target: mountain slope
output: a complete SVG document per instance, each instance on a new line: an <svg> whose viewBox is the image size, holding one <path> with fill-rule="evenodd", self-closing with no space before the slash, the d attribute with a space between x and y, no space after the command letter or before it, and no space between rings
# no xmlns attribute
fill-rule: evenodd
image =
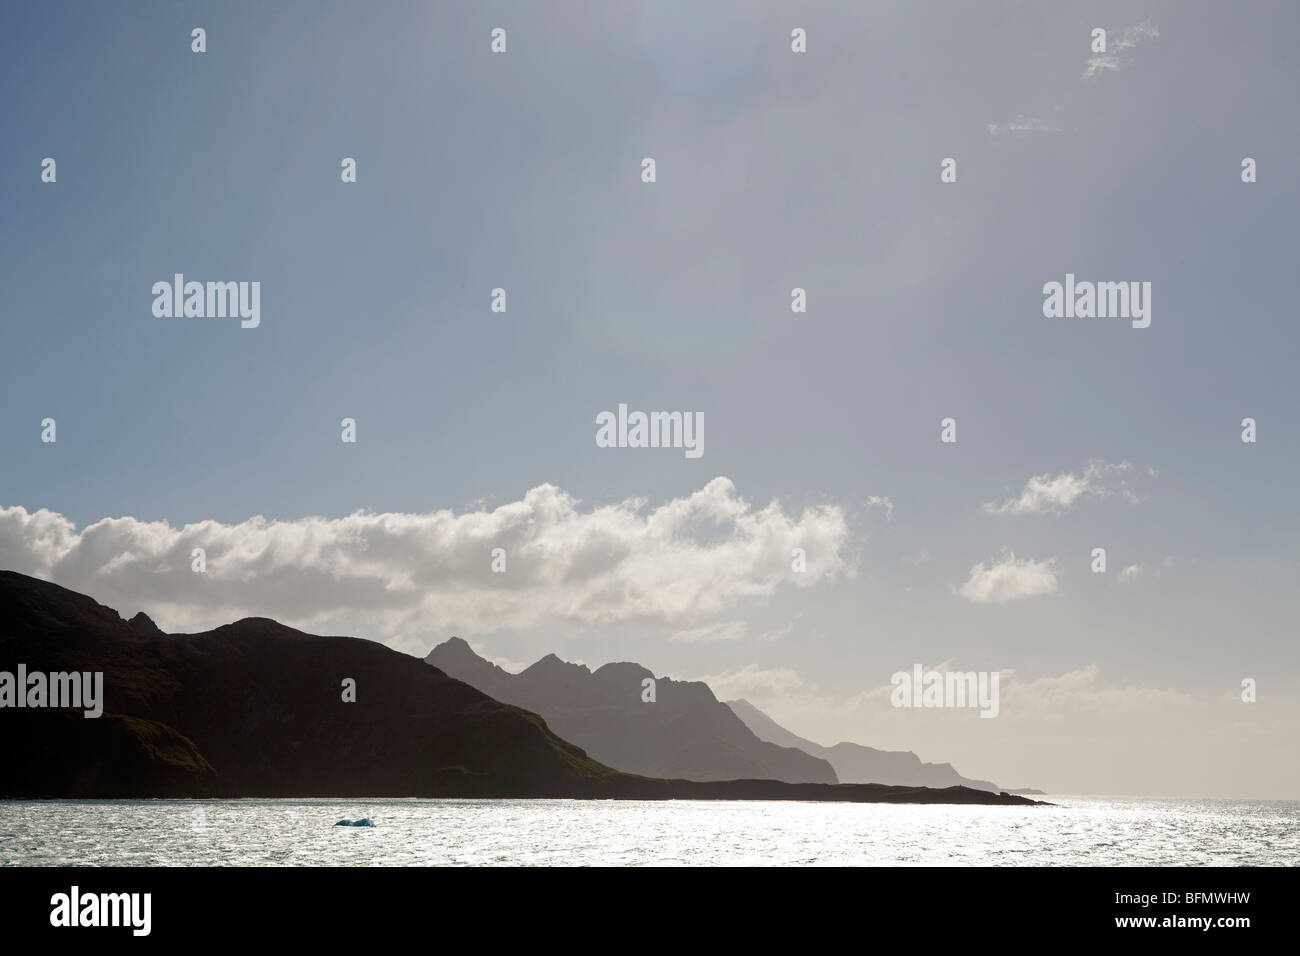
<svg viewBox="0 0 1300 956"><path fill-rule="evenodd" d="M88 597L13 572L0 572L0 669L13 673L20 662L31 672L103 671L104 718L88 720L75 710L0 710L0 794L103 796L284 796L590 794L618 776L549 731L539 717L492 699L409 656L363 639L310 636L266 619L250 618L197 635L165 635L144 617L129 623ZM343 678L356 680L356 703L342 702Z"/></svg>
<svg viewBox="0 0 1300 956"><path fill-rule="evenodd" d="M794 783L837 783L831 764L798 749L761 740L702 683L655 679L655 702L642 701L642 682L654 674L636 663L608 663L593 672L584 666L565 662L551 653L515 676L480 658L462 639L453 638L434 648L425 660L493 697L538 713L558 735L579 745L597 761L633 774L713 782L738 778L779 780Z"/></svg>
<svg viewBox="0 0 1300 956"><path fill-rule="evenodd" d="M944 790L733 780L709 783L641 778L606 767L558 736L535 714L493 699L420 660L363 639L311 636L266 619L250 618L200 634L164 634L143 614L128 621L84 595L23 575L0 570L0 797L113 798L180 797L557 797L635 799L790 799L877 802L1033 804L1030 800L957 788ZM103 717L87 719L81 709L16 708L13 693L20 664L32 673L101 672ZM356 703L342 701L343 679L356 681Z"/></svg>
<svg viewBox="0 0 1300 956"><path fill-rule="evenodd" d="M911 751L884 751L848 742L842 742L828 748L791 733L746 700L733 700L726 703L758 737L787 747L795 747L830 762L842 783L879 783L891 785L936 787L963 786L996 793L1000 789L990 781L965 779L948 763L938 764L924 763Z"/></svg>

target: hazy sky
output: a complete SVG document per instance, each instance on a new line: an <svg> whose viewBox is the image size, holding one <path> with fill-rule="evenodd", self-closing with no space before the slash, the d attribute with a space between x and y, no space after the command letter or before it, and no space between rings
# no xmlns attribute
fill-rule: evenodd
<svg viewBox="0 0 1300 956"><path fill-rule="evenodd" d="M803 736L904 749L1006 785L1079 792L1300 797L1296 470L1296 295L1298 9L1293 3L555 3L7 4L0 13L3 335L0 376L0 564L84 591L128 615L145 608L168 630L199 629L257 613L327 633L357 633L419 655L454 632L510 667L552 652L593 665L628 658L676 678L707 678L720 698L743 696ZM889 707L891 673L942 665L1004 674L999 717ZM190 281L260 281L262 321L153 317L151 286L180 272ZM595 417L618 407L702 413L705 450L597 448ZM1043 285L1078 280L1151 282L1151 322L1043 317ZM191 548L207 549L207 574L190 571ZM1242 678L1258 680L1258 702L1240 702ZM1108 54L1091 52L1093 27L1107 29ZM507 53L489 51L492 28L507 30ZM340 182L342 158L356 158L357 183ZM957 183L939 182L943 158L956 159ZM807 313L791 312L792 288L807 289ZM1107 548L1107 573L1091 573L1094 547ZM792 28L807 30L807 53L791 52ZM1258 182L1242 183L1242 158L1257 160ZM207 52L191 53L192 28L206 29ZM939 441L945 417L957 420L957 443ZM791 571L791 548L807 550L807 572ZM1244 417L1257 420L1258 442L1240 441ZM57 182L41 182L42 158L57 160ZM657 182L641 182L642 158L656 159ZM505 548L507 572L490 571L492 548ZM507 312L490 311L494 287L507 290ZM346 417L357 421L356 444L339 440ZM57 442L41 442L44 418L57 420Z"/></svg>

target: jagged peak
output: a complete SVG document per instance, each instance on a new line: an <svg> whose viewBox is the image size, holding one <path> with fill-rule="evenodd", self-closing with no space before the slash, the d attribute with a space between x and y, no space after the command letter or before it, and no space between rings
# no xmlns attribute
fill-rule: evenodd
<svg viewBox="0 0 1300 956"><path fill-rule="evenodd" d="M443 657L450 655L465 659L472 658L479 660L483 660L464 639L457 636L453 636L434 646L426 657L426 659L436 656Z"/></svg>
<svg viewBox="0 0 1300 956"><path fill-rule="evenodd" d="M146 634L162 634L164 633L150 617L142 610L132 617L128 622L131 627L138 632Z"/></svg>
<svg viewBox="0 0 1300 956"><path fill-rule="evenodd" d="M585 665L568 662L561 659L554 653L549 653L522 672L534 675L542 673L590 674L589 668Z"/></svg>

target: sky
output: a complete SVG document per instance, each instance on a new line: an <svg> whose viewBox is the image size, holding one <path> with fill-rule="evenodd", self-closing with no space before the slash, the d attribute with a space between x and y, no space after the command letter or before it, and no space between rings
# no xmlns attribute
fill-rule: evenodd
<svg viewBox="0 0 1300 956"><path fill-rule="evenodd" d="M420 656L453 633L515 670L550 652L591 665L631 659L672 678L707 680L721 700L742 696L803 737L913 751L972 776L1059 792L1300 799L1296 559L1295 221L1296 5L1184 3L561 3L178 3L6 5L0 13L0 213L0 567L38 575L179 632L265 615L320 633L358 634ZM890 676L915 666L1002 674L1000 715L890 706ZM179 272L188 280L260 282L260 320L155 317L153 286ZM1044 316L1044 284L1077 280L1150 282L1150 322ZM619 408L702 415L704 449L598 447L596 417Z"/></svg>

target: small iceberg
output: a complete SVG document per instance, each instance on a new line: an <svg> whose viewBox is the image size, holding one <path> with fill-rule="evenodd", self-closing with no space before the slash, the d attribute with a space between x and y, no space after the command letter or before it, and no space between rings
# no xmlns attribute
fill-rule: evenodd
<svg viewBox="0 0 1300 956"><path fill-rule="evenodd" d="M374 823L368 818L362 818L355 821L344 819L339 821L334 825L339 826L368 827L373 827Z"/></svg>

